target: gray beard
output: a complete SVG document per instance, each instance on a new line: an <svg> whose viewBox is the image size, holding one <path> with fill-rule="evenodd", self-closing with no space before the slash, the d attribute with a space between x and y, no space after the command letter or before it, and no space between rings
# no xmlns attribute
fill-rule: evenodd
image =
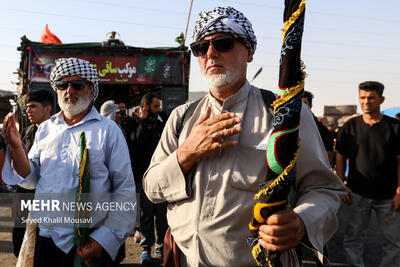
<svg viewBox="0 0 400 267"><path fill-rule="evenodd" d="M223 93L228 92L230 91L232 86L239 82L240 78L240 72L237 68L233 70L229 70L225 73L211 76L207 76L207 74L203 73L203 78L206 82L208 85L209 89L214 91L217 93Z"/></svg>
<svg viewBox="0 0 400 267"><path fill-rule="evenodd" d="M61 98L59 100L59 105L62 111L68 116L74 116L79 114L83 112L91 105L90 89L86 95L82 97L78 97L78 99L76 103L72 103L68 102L67 97Z"/></svg>

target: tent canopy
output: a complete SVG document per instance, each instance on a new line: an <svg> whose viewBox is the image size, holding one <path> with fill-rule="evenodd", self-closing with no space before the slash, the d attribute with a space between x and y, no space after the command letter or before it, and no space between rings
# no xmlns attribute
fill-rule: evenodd
<svg viewBox="0 0 400 267"><path fill-rule="evenodd" d="M382 114L395 118L396 114L400 113L400 107L391 107L393 108L386 109L381 111Z"/></svg>

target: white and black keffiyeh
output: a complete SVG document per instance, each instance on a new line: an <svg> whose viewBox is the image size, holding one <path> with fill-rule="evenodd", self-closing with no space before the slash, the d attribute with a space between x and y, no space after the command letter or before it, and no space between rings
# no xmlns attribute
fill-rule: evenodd
<svg viewBox="0 0 400 267"><path fill-rule="evenodd" d="M82 59L76 58L61 58L56 60L56 64L52 70L50 77L50 83L53 89L57 91L56 87L55 82L65 77L72 76L78 76L92 83L93 86L91 88L93 92L94 96L91 102L94 102L98 95L99 89L98 85L99 79L96 68L88 61Z"/></svg>
<svg viewBox="0 0 400 267"><path fill-rule="evenodd" d="M194 32L193 36L194 42L198 41L204 38L205 36L216 33L228 33L232 34L236 38L240 38L244 43L249 50L250 54L254 54L256 48L257 42L256 37L253 30L252 25L248 19L239 11L231 7L217 7L211 11L206 11L200 12L199 16L195 24Z"/></svg>

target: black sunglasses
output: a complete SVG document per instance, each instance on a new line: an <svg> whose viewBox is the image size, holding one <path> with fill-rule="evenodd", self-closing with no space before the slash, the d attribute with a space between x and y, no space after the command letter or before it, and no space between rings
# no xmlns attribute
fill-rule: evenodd
<svg viewBox="0 0 400 267"><path fill-rule="evenodd" d="M89 82L85 80L73 80L71 81L56 81L55 83L57 90L65 90L67 89L70 84L72 88L77 91L82 90Z"/></svg>
<svg viewBox="0 0 400 267"><path fill-rule="evenodd" d="M208 53L207 52L211 43L212 43L213 47L219 52L225 52L229 51L233 48L235 43L235 39L233 36L227 35L223 35L213 38L213 39L197 41L190 44L191 49L195 57L203 56Z"/></svg>

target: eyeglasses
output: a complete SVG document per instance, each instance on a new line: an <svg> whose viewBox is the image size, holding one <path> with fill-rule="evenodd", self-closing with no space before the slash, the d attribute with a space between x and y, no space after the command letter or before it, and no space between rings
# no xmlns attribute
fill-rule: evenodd
<svg viewBox="0 0 400 267"><path fill-rule="evenodd" d="M224 35L213 38L213 39L197 41L198 42L193 42L190 46L193 53L194 57L204 56L207 52L211 43L216 50L216 51L221 52L226 52L231 50L234 46L235 42L235 38L229 35Z"/></svg>
<svg viewBox="0 0 400 267"><path fill-rule="evenodd" d="M85 89L86 84L88 84L88 81L84 80L73 80L71 81L56 81L55 83L57 90L66 90L70 84L72 88L77 91L82 90L84 87Z"/></svg>

